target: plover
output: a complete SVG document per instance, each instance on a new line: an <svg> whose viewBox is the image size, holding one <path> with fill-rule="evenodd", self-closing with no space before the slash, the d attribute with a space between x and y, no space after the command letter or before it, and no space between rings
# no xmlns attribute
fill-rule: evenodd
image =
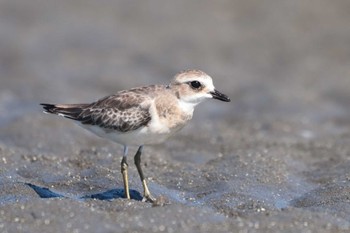
<svg viewBox="0 0 350 233"><path fill-rule="evenodd" d="M130 199L128 180L127 163L128 146L134 145L139 147L134 157L134 162L138 171L143 187L143 193L144 199L152 202L155 200L152 196L148 188L141 166L141 156L144 145L157 144L162 142L185 126L192 117L195 106L207 99L216 99L227 102L231 99L214 88L213 82L211 77L202 71L198 70L189 70L177 74L168 85L154 85L139 87L121 91L88 104L52 104L42 103L45 113L52 113L76 121L79 125L101 137L109 139L124 146L124 151L121 163L121 172L123 177L125 198Z"/></svg>

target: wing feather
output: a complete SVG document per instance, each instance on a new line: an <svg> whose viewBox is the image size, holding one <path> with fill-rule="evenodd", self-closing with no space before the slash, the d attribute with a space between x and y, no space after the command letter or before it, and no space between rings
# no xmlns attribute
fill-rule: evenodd
<svg viewBox="0 0 350 233"><path fill-rule="evenodd" d="M116 130L122 132L126 132L138 129L139 128L148 124L151 119L149 109L151 101L151 97L145 94L149 89L158 88L155 86L150 86L146 87L136 88L126 91L121 91L114 95L110 95L90 104L68 104L66 105L62 104L58 105L52 104L43 104L46 112L61 115L67 118L75 120L87 125L96 125L103 128Z"/></svg>
<svg viewBox="0 0 350 233"><path fill-rule="evenodd" d="M147 100L147 98L139 96L137 98L128 94L120 94L114 95L106 97L92 104L86 108L79 114L78 119L83 124L97 125L103 128L111 129L116 130L121 132L125 132L135 130L147 124L151 119L151 117L148 109L149 105L143 103Z"/></svg>

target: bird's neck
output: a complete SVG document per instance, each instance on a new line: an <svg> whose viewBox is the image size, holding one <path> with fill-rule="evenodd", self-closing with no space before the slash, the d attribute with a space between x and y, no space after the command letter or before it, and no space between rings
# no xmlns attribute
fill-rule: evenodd
<svg viewBox="0 0 350 233"><path fill-rule="evenodd" d="M199 103L193 103L185 101L184 101L180 99L181 100L177 100L179 101L179 106L180 108L184 113L192 116L193 114L193 113L195 106Z"/></svg>

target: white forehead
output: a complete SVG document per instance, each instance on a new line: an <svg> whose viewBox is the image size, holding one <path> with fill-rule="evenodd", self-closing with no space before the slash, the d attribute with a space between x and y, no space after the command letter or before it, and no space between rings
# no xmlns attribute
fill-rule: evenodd
<svg viewBox="0 0 350 233"><path fill-rule="evenodd" d="M174 81L178 83L184 83L192 81L197 81L201 82L204 86L210 89L214 89L212 78L204 72L199 70L187 70L189 71L185 71L178 74L174 77Z"/></svg>

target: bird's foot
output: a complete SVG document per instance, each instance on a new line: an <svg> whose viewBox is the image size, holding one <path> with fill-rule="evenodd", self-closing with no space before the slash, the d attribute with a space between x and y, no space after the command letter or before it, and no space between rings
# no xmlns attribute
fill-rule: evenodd
<svg viewBox="0 0 350 233"><path fill-rule="evenodd" d="M154 203L156 201L156 197L155 199L151 194L144 194L142 201L143 202L147 202Z"/></svg>
<svg viewBox="0 0 350 233"><path fill-rule="evenodd" d="M163 206L171 203L170 202L167 198L166 198L163 196L159 196L156 198L151 195L145 195L142 200L144 202L148 202L152 203L153 208L154 207L159 206Z"/></svg>

